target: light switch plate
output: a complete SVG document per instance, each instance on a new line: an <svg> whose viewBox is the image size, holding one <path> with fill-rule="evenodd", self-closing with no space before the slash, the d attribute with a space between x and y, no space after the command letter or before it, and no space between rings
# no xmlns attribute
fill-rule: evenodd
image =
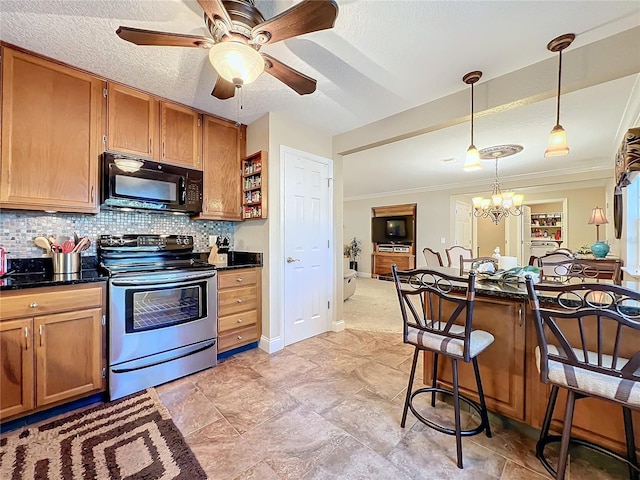
<svg viewBox="0 0 640 480"><path fill-rule="evenodd" d="M445 244L446 242L446 241L445 237L441 237L440 242L442 243L440 244Z"/></svg>

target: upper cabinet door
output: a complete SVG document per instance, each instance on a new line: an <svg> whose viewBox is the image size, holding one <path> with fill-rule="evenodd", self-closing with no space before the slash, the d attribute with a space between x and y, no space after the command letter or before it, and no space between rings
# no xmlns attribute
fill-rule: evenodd
<svg viewBox="0 0 640 480"><path fill-rule="evenodd" d="M203 209L202 214L197 218L204 219L238 221L242 220L241 205L241 160L245 153L245 126L239 127L230 122L204 115L204 134L203 157L204 188Z"/></svg>
<svg viewBox="0 0 640 480"><path fill-rule="evenodd" d="M98 160L102 145L103 82L89 75L61 65L6 48L2 48L2 155L0 159L0 206L8 208L94 213L98 212L97 192Z"/></svg>
<svg viewBox="0 0 640 480"><path fill-rule="evenodd" d="M118 84L108 83L108 103L107 149L144 156L155 159L160 159L160 152L158 147L159 117L159 101L148 94Z"/></svg>
<svg viewBox="0 0 640 480"><path fill-rule="evenodd" d="M202 141L201 114L191 109L178 105L166 102L161 102L161 160L168 163L177 164L202 170Z"/></svg>

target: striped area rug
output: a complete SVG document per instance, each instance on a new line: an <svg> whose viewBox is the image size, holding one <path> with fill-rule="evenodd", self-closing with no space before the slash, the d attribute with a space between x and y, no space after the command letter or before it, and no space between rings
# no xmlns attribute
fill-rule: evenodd
<svg viewBox="0 0 640 480"><path fill-rule="evenodd" d="M174 480L195 480L206 479L206 475L158 398L153 388L117 401L105 404L38 426L10 433L0 439L0 478L10 480L108 480Z"/></svg>

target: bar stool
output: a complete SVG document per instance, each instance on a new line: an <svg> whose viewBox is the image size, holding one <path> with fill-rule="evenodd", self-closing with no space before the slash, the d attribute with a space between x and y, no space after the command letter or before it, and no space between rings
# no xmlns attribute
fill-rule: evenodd
<svg viewBox="0 0 640 480"><path fill-rule="evenodd" d="M472 330L472 324L475 290L475 272L471 271L467 278L456 277L428 269L419 269L404 271L399 271L394 263L392 271L402 313L404 342L415 347L401 424L405 428L408 409L424 424L442 433L456 436L457 467L463 469L462 448L461 437L475 435L485 431L487 436L491 438L491 433L477 359L477 355L493 343L494 337L490 333L480 330ZM436 423L420 414L412 403L415 397L424 393L431 393L431 405L435 408L435 393L453 395L455 426L453 430ZM432 386L412 391L419 351L428 351L434 353L434 364ZM473 366L479 395L479 405L459 393L458 368L458 361L471 362ZM438 355L448 356L452 360L453 382L453 391L436 387ZM472 408L480 415L480 424L474 428L466 430L461 429L460 410L461 400ZM449 315L445 314L444 309L454 311Z"/></svg>
<svg viewBox="0 0 640 480"><path fill-rule="evenodd" d="M536 446L536 456L548 471L558 480L564 479L570 443L581 445L611 456L627 464L630 479L638 480L640 475L636 451L631 409L640 409L640 352L637 340L640 329L640 292L615 285L602 283L582 283L571 285L534 284L532 278L526 277L526 284L531 308L534 312L538 343L535 354L542 382L552 385L540 436ZM590 442L570 438L575 401L586 397L596 397L622 406L627 450L627 458ZM568 390L562 435L550 435L549 430L560 387ZM557 469L553 467L544 455L545 445L559 440L561 444Z"/></svg>

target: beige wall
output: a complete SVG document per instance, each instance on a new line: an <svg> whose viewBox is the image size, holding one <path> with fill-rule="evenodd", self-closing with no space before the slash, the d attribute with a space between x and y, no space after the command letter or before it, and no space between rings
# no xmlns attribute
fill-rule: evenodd
<svg viewBox="0 0 640 480"><path fill-rule="evenodd" d="M274 113L269 113L247 127L247 152L251 153L260 150L268 151L268 219L238 223L234 235L235 246L239 250L260 251L264 253L263 286L263 308L261 348L270 352L280 350L284 344L283 334L284 330L282 298L283 294L281 287L283 283L282 260L284 256L281 244L281 231L282 221L280 212L281 174L280 147L285 146L330 159L332 155L330 136L320 131ZM340 242L339 253L341 258L342 248ZM338 294L334 293L334 305ZM342 270L340 266L340 278L342 278Z"/></svg>
<svg viewBox="0 0 640 480"><path fill-rule="evenodd" d="M505 228L505 222L501 221L497 226L490 218L477 218L477 248L474 252L474 256L492 256L495 248L499 246L501 255L506 255Z"/></svg>

